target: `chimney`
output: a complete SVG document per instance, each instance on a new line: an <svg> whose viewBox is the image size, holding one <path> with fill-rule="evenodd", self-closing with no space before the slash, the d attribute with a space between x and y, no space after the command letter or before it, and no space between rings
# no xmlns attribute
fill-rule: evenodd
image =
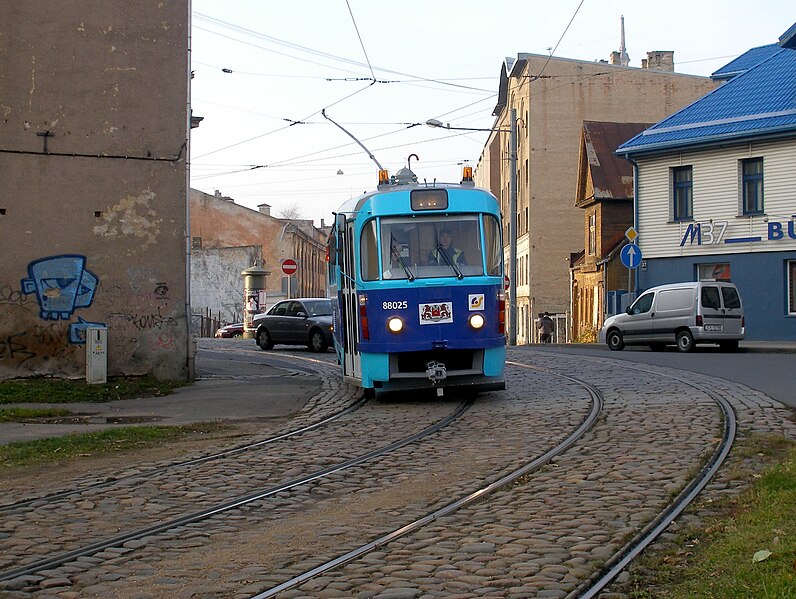
<svg viewBox="0 0 796 599"><path fill-rule="evenodd" d="M320 223L320 228L323 229L325 228L325 223L323 218L321 218Z"/></svg>
<svg viewBox="0 0 796 599"><path fill-rule="evenodd" d="M642 68L646 69L671 72L674 72L673 51L653 51L651 52L647 52L647 59L642 59Z"/></svg>
<svg viewBox="0 0 796 599"><path fill-rule="evenodd" d="M270 216L271 214L271 206L267 204L259 204L258 207L259 212L266 215Z"/></svg>
<svg viewBox="0 0 796 599"><path fill-rule="evenodd" d="M217 198L222 198L222 196L221 191L216 189L214 195Z"/></svg>
<svg viewBox="0 0 796 599"><path fill-rule="evenodd" d="M620 60L621 54L617 51L613 51L610 56L610 64L615 65L620 65L621 63L621 58Z"/></svg>

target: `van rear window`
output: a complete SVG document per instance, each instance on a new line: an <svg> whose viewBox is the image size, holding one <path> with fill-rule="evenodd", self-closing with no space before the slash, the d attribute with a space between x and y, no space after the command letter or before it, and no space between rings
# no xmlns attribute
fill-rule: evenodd
<svg viewBox="0 0 796 599"><path fill-rule="evenodd" d="M727 309L736 309L741 307L741 303L739 295L734 287L722 287L721 289L724 302L724 307Z"/></svg>
<svg viewBox="0 0 796 599"><path fill-rule="evenodd" d="M720 297L718 288L714 286L703 286L701 293L701 303L704 308L717 309L721 309Z"/></svg>

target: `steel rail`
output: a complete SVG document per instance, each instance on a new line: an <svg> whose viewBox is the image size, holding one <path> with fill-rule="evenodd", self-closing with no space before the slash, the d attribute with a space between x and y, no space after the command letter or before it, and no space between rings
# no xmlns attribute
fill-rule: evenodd
<svg viewBox="0 0 796 599"><path fill-rule="evenodd" d="M512 483L519 478L537 470L568 449L594 425L603 407L603 398L601 393L593 386L570 376L515 362L505 362L514 366L547 372L573 382L585 388L591 397L591 409L588 415L575 430L558 444L518 469L502 477L496 481L408 524L312 569L261 593L255 595L250 599L265 599L295 587L318 575L341 566L367 553L400 537L415 531L442 517L447 515Z"/></svg>
<svg viewBox="0 0 796 599"><path fill-rule="evenodd" d="M69 551L0 573L0 582L32 574L68 563L79 557L90 556L109 548L121 546L130 541L158 534L182 526L209 518L218 514L242 507L248 504L347 469L396 450L432 434L449 425L470 409L474 401L471 397L459 404L457 408L447 416L421 431L352 459L274 487L236 498L215 506L154 525L126 533L76 549Z"/></svg>
<svg viewBox="0 0 796 599"><path fill-rule="evenodd" d="M23 508L40 501L52 501L93 490L109 487L132 479L136 480L153 476L174 469L190 467L255 449L295 436L317 429L359 409L368 401L364 396L344 409L318 421L300 428L255 442L241 445L208 455L169 464L137 473L118 477L108 477L104 480L31 498L20 500L12 503L0 504L0 513L16 509ZM324 364L320 361L294 356L294 357Z"/></svg>
<svg viewBox="0 0 796 599"><path fill-rule="evenodd" d="M627 366L631 369L666 376L704 392L718 404L721 410L723 419L723 437L708 461L699 472L668 506L663 510L632 539L608 560L604 566L568 595L564 599L589 599L595 596L613 581L616 576L666 529L688 506L698 495L716 473L728 455L736 436L737 428L735 414L728 401L711 390L700 385L674 376L644 368Z"/></svg>

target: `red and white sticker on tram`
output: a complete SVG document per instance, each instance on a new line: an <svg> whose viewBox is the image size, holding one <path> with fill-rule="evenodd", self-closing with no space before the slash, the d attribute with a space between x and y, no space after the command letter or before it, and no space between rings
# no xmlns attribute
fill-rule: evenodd
<svg viewBox="0 0 796 599"><path fill-rule="evenodd" d="M431 324L453 323L453 311L452 302L440 302L438 303L425 303L419 304L420 325Z"/></svg>

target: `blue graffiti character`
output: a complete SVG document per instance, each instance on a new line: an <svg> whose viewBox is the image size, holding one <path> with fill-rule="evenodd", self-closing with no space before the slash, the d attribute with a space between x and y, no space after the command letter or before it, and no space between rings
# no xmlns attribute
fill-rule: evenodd
<svg viewBox="0 0 796 599"><path fill-rule="evenodd" d="M78 322L74 323L69 326L69 342L73 344L86 344L86 335L88 327L107 328L104 323L92 322L87 321L80 317L78 317Z"/></svg>
<svg viewBox="0 0 796 599"><path fill-rule="evenodd" d="M76 307L87 307L92 303L98 280L96 276L85 268L86 257L78 255L62 255L42 259L28 263L28 277L21 280L21 290L25 295L35 293L40 307L40 317L45 320L69 319Z"/></svg>

